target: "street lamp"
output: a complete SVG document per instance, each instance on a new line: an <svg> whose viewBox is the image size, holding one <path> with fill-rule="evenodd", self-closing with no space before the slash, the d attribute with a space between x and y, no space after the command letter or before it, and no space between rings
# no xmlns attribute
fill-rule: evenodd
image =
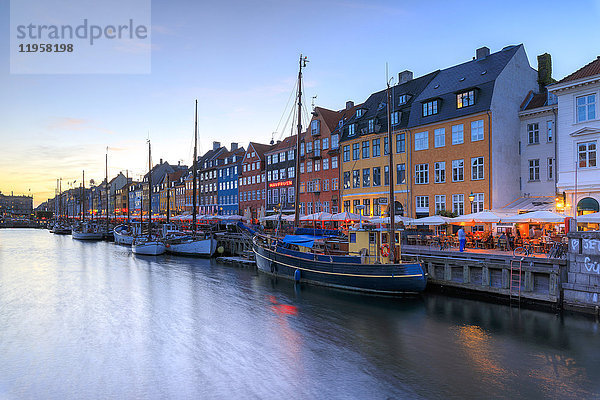
<svg viewBox="0 0 600 400"><path fill-rule="evenodd" d="M472 191L471 190L470 196L469 194L468 198L470 202L471 208L471 213L473 213L473 209L472 205L475 198L475 197Z"/></svg>

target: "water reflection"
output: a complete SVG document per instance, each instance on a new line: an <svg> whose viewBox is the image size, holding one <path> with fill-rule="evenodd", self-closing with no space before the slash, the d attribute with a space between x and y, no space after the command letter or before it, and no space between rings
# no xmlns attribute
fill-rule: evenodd
<svg viewBox="0 0 600 400"><path fill-rule="evenodd" d="M330 398L465 398L514 397L589 398L599 395L598 324L592 320L447 297L432 293L415 297L395 298L377 297L296 284L266 276L249 269L219 265L215 261L170 257L133 257L128 249L105 243L83 243L42 231L6 230L0 233L0 398Z"/></svg>

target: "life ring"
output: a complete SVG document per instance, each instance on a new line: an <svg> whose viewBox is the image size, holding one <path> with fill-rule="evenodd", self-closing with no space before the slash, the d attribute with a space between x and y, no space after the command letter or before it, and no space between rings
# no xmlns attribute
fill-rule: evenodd
<svg viewBox="0 0 600 400"><path fill-rule="evenodd" d="M388 244L382 244L380 248L382 256L387 257L389 256L390 252L390 248Z"/></svg>

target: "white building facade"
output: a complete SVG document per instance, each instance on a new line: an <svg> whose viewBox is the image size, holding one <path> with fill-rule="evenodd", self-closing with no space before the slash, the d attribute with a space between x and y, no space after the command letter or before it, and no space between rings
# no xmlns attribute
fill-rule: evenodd
<svg viewBox="0 0 600 400"><path fill-rule="evenodd" d="M597 161L598 147L600 143L600 56L591 63L549 87L549 91L558 97L558 113L556 134L557 142L557 192L565 193L566 201L563 209L567 215L575 216L591 212L597 212L600 201L600 166Z"/></svg>

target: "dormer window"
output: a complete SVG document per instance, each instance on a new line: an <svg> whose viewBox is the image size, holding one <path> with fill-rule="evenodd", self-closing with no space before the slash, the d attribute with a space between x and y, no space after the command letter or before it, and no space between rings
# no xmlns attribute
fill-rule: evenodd
<svg viewBox="0 0 600 400"><path fill-rule="evenodd" d="M339 120L338 124L338 128L341 128L343 126L344 122L343 118Z"/></svg>
<svg viewBox="0 0 600 400"><path fill-rule="evenodd" d="M375 123L374 119L369 119L368 124L368 133L373 133L374 131L374 121Z"/></svg>
<svg viewBox="0 0 600 400"><path fill-rule="evenodd" d="M557 104L558 100L556 95L555 94L548 91L547 94L547 105L552 105Z"/></svg>
<svg viewBox="0 0 600 400"><path fill-rule="evenodd" d="M355 124L350 124L348 128L348 135L351 136L355 135Z"/></svg>
<svg viewBox="0 0 600 400"><path fill-rule="evenodd" d="M410 95L406 94L404 94L399 96L398 105L402 105L407 103L410 98Z"/></svg>
<svg viewBox="0 0 600 400"><path fill-rule="evenodd" d="M396 111L391 113L391 124L393 125L397 125L400 121L400 112L398 111Z"/></svg>
<svg viewBox="0 0 600 400"><path fill-rule="evenodd" d="M469 90L471 91L464 92L457 94L457 107L458 109L474 105L475 101L474 100L475 94L474 90Z"/></svg>
<svg viewBox="0 0 600 400"><path fill-rule="evenodd" d="M423 117L438 114L439 102L439 100L434 100L423 103Z"/></svg>
<svg viewBox="0 0 600 400"><path fill-rule="evenodd" d="M363 109L358 109L356 112L356 118L360 118L364 113L365 110Z"/></svg>

